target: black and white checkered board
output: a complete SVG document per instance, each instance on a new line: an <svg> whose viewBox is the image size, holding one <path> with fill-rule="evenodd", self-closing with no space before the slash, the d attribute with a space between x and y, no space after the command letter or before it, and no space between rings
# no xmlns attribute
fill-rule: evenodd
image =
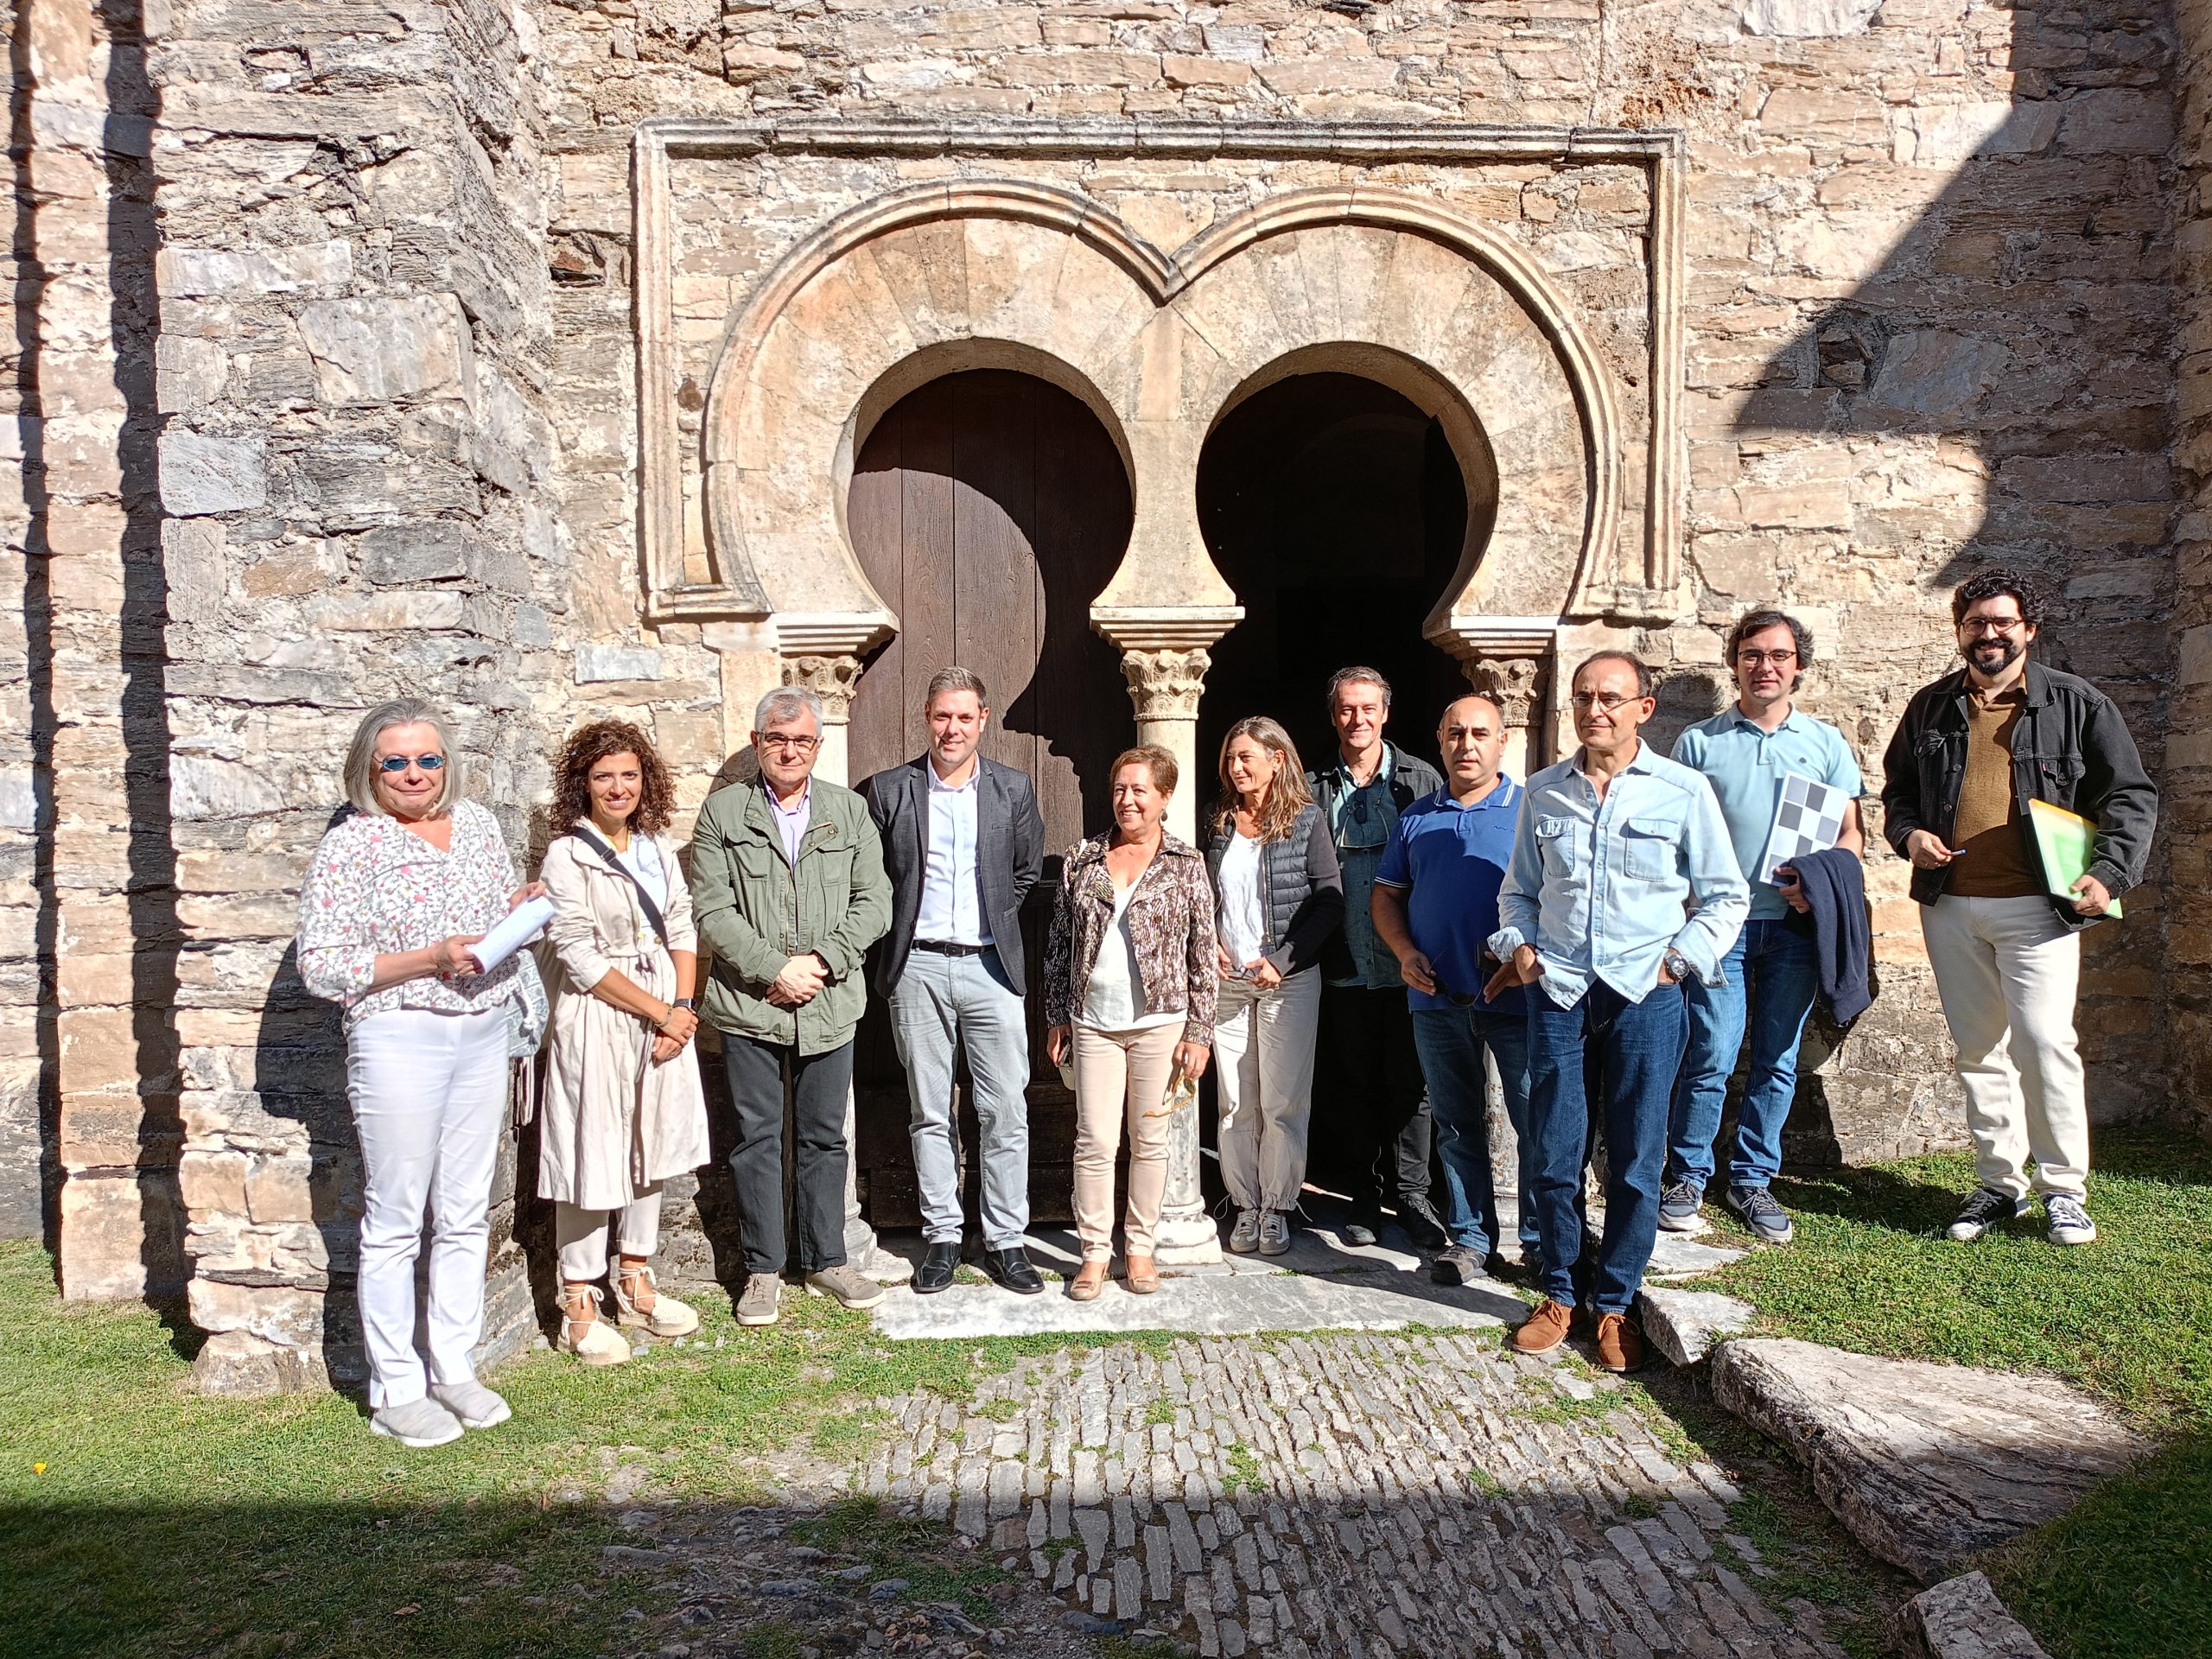
<svg viewBox="0 0 2212 1659"><path fill-rule="evenodd" d="M1773 884L1777 868L1800 857L1836 846L1852 798L1843 791L1793 772L1784 776L1775 816L1759 865L1759 880Z"/></svg>

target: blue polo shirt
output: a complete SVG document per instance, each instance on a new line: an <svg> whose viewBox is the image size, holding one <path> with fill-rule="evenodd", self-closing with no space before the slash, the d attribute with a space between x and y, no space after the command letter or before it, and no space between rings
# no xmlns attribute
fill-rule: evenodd
<svg viewBox="0 0 2212 1659"><path fill-rule="evenodd" d="M1777 887L1752 878L1771 830L1784 775L1792 772L1841 790L1855 799L1866 793L1862 772L1846 740L1836 728L1794 709L1775 732L1766 733L1734 705L1685 729L1675 743L1672 759L1706 775L1719 801L1740 868L1751 887L1750 920L1779 920L1789 912Z"/></svg>
<svg viewBox="0 0 2212 1659"><path fill-rule="evenodd" d="M1453 1008L1452 995L1476 997L1478 1009L1517 1014L1526 1010L1523 989L1513 987L1494 1003L1480 1001L1482 988L1497 967L1481 957L1486 939L1498 926L1498 893L1511 856L1522 789L1503 774L1488 794L1467 807L1455 801L1447 786L1411 804L1395 823L1375 877L1375 883L1408 892L1408 918L1414 944L1430 960L1441 995L1431 995L1408 987L1408 1006L1416 1011Z"/></svg>

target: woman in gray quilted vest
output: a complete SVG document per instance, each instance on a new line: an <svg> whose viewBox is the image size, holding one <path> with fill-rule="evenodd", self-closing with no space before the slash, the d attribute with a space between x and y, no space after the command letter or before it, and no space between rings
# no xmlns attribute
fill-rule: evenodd
<svg viewBox="0 0 2212 1659"><path fill-rule="evenodd" d="M1222 745L1218 767L1223 791L1210 823L1205 859L1214 890L1220 988L1213 1044L1217 1069L1218 1145L1223 1177L1237 1213L1229 1243L1233 1252L1280 1255L1289 1248L1289 1213L1298 1207L1305 1175L1320 991L1319 958L1323 944L1343 923L1344 900L1342 878L1325 817L1311 798L1294 745L1280 723L1252 716L1233 725Z"/></svg>

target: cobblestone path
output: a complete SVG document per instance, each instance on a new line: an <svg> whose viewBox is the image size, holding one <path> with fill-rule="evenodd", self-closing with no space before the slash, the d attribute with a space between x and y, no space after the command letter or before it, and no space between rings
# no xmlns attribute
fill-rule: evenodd
<svg viewBox="0 0 2212 1659"><path fill-rule="evenodd" d="M1766 1573L1751 1541L1732 1531L1727 1507L1740 1496L1712 1465L1680 1463L1609 1377L1512 1354L1485 1332L1183 1340L1164 1347L1122 1345L1032 1360L981 1384L969 1407L923 1395L907 1402L859 1483L893 1510L944 1520L1065 1599L1076 1624L1173 1634L1209 1656L1635 1656L1663 1652L1745 1659L1840 1655L1808 1617L1795 1630L1745 1582Z"/></svg>

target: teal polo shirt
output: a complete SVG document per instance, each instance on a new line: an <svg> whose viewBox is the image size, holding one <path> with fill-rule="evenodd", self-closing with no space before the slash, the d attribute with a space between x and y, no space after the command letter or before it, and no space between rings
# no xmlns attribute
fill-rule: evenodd
<svg viewBox="0 0 2212 1659"><path fill-rule="evenodd" d="M1794 772L1843 791L1855 799L1866 793L1862 772L1847 741L1836 727L1795 709L1773 733L1765 732L1733 705L1687 728L1676 741L1671 758L1706 775L1718 798L1741 870L1751 885L1750 920L1779 919L1789 912L1777 888L1751 877L1770 832L1784 775Z"/></svg>

